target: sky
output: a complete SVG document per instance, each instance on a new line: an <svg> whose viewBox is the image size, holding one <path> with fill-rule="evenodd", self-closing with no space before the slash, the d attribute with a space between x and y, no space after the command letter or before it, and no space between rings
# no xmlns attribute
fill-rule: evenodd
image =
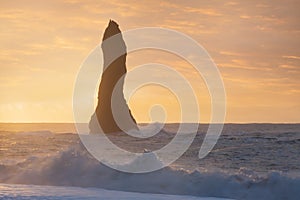
<svg viewBox="0 0 300 200"><path fill-rule="evenodd" d="M281 1L277 0L229 1L222 0L200 1L181 1L177 0L167 1L161 1L131 0L127 1L115 0L107 1L97 0L93 1L61 0L42 1L24 0L20 1L12 0L10 1L0 1L0 45L0 61L1 65L0 84L1 95L0 104L0 122L73 122L72 100L74 85L78 72L83 61L101 40L103 32L110 18L118 22L122 31L145 27L160 27L172 29L183 33L193 38L206 49L218 67L223 80L226 91L226 123L247 123L258 122L289 123L300 122L300 11L300 2L296 0ZM128 55L127 63L128 71L141 64L158 62L172 67L189 80L196 94L201 113L200 122L209 122L211 115L210 96L203 80L186 61L165 52L146 50L142 52L135 52ZM128 101L133 114L138 122L146 122L151 120L148 114L152 105L161 104L165 106L168 122L175 122L180 121L180 108L178 102L172 93L164 88L149 86L137 91ZM160 75L160 72L153 72L153 76Z"/></svg>

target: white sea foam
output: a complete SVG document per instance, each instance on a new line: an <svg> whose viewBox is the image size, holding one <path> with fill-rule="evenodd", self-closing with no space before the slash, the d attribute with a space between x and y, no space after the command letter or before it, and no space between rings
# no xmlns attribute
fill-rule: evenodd
<svg viewBox="0 0 300 200"><path fill-rule="evenodd" d="M13 184L0 184L0 199L29 200L42 200L46 199L57 200L61 200L65 199L70 200L97 200L101 199L106 200L131 200L135 199L144 200L198 200L226 200L224 199L208 197L206 198L191 196L172 195L158 194L136 193L101 189L97 188L82 188L76 187L48 186L44 186Z"/></svg>
<svg viewBox="0 0 300 200"><path fill-rule="evenodd" d="M154 172L142 174L137 174L123 173L104 166L94 159L79 145L53 156L43 157L33 157L16 165L0 165L0 182L5 183L14 183L44 185L67 186L94 187L115 190L135 192L200 196L204 197L209 196L224 198L245 199L297 199L300 195L299 186L300 188L300 179L288 177L281 173L275 172L270 173L266 176L262 177L251 171L246 169L241 169L237 174L230 174L218 172L202 172L198 171L190 172L183 170L176 170L170 167ZM150 154L151 159L155 160L155 154ZM143 162L138 159L133 162Z"/></svg>

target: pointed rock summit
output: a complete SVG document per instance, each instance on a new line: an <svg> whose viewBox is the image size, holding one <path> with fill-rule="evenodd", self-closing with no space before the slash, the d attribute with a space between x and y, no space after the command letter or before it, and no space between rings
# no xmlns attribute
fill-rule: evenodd
<svg viewBox="0 0 300 200"><path fill-rule="evenodd" d="M104 63L102 76L98 92L98 103L95 112L92 116L89 125L90 133L110 133L126 131L133 130L138 130L138 128L135 119L134 119L124 97L123 88L125 76L127 72L126 65L126 57L127 55L125 42L124 41L118 24L114 21L110 20L107 28L104 33L102 42L101 47L102 47ZM102 128L100 130L99 124Z"/></svg>

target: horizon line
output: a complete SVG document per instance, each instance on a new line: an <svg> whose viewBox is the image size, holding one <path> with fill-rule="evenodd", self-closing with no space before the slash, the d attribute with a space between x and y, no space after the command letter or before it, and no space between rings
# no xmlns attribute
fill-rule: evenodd
<svg viewBox="0 0 300 200"><path fill-rule="evenodd" d="M78 122L73 122L69 121L65 122L57 122L53 121L45 122L36 122L32 121L34 122L0 122L0 124L75 124ZM300 120L299 122L262 122L253 122L249 121L251 122L225 122L222 124L300 124ZM143 124L156 123L173 124L178 124L182 123L193 124L197 123L200 124L221 124L221 122L217 123L203 122L179 122L175 121L177 122L139 122L136 124ZM81 124L85 123L83 122L79 123Z"/></svg>

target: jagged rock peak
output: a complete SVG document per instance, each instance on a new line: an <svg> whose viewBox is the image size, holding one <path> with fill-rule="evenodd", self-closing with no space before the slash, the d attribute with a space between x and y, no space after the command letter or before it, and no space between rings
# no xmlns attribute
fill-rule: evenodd
<svg viewBox="0 0 300 200"><path fill-rule="evenodd" d="M110 19L109 23L105 31L103 36L103 40L104 40L110 37L119 33L121 33L121 30L119 29L119 25L114 21Z"/></svg>

